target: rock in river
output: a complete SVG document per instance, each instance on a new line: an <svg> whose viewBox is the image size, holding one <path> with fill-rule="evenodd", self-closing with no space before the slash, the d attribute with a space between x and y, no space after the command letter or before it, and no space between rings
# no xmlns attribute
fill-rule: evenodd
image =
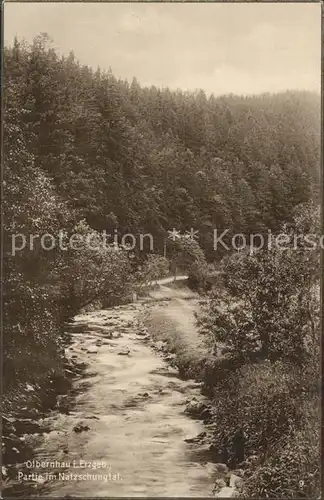
<svg viewBox="0 0 324 500"><path fill-rule="evenodd" d="M81 433L82 431L86 431L90 430L90 427L88 425L78 424L73 428L73 431L77 433Z"/></svg>
<svg viewBox="0 0 324 500"><path fill-rule="evenodd" d="M97 353L98 351L98 347L93 345L92 346L90 345L87 349L87 353Z"/></svg>
<svg viewBox="0 0 324 500"><path fill-rule="evenodd" d="M122 349L122 350L118 352L118 355L122 355L126 356L130 355L130 350L127 348L126 348Z"/></svg>

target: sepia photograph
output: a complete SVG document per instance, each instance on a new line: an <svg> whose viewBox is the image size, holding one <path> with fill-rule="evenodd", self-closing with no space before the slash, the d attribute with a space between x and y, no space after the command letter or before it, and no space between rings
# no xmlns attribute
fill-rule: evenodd
<svg viewBox="0 0 324 500"><path fill-rule="evenodd" d="M2 498L164 498L321 499L321 258L323 254L321 144L321 2L301 2L14 2L3 3L2 104L3 251L2 256Z"/></svg>

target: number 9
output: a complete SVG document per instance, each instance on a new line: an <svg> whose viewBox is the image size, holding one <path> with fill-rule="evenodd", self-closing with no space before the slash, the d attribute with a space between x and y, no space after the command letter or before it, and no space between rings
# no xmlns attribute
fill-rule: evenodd
<svg viewBox="0 0 324 500"><path fill-rule="evenodd" d="M299 486L301 489L304 485L305 484L303 480L300 480L299 482Z"/></svg>

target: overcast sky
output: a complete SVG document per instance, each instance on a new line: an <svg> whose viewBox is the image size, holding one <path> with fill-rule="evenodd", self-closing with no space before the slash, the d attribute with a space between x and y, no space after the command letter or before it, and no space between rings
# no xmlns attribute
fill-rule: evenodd
<svg viewBox="0 0 324 500"><path fill-rule="evenodd" d="M30 41L41 32L47 32L60 52L68 54L71 49L82 63L107 69L111 67L115 75L131 80L134 75L141 84L193 90L199 88L216 95L233 92L243 94L280 91L288 88L320 91L320 4L271 4L255 3L251 4L223 3L180 4L164 3L151 4L121 3L5 3L4 42L11 44L15 35Z"/></svg>

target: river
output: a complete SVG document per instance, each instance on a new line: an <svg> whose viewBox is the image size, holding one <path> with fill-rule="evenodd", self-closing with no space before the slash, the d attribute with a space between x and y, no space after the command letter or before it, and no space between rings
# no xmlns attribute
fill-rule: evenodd
<svg viewBox="0 0 324 500"><path fill-rule="evenodd" d="M176 369L170 367L152 347L150 339L140 330L138 321L143 311L143 304L137 303L125 306L83 314L76 317L70 327L72 340L66 354L73 362L84 363L83 375L74 378L71 394L61 396L58 407L47 416L42 423L50 431L34 438L34 460L51 463L40 465L34 462L27 472L36 475L33 480L40 485L41 496L76 496L85 497L109 496L190 497L211 497L216 477L213 465L201 450L199 443L184 441L204 432L203 422L193 419L184 412L188 400L200 396L200 389L194 381L180 380Z"/></svg>

